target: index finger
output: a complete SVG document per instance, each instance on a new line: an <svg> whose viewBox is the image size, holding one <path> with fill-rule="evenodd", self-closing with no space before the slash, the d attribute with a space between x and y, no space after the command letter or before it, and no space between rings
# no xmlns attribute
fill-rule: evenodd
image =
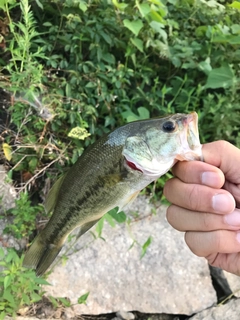
<svg viewBox="0 0 240 320"><path fill-rule="evenodd" d="M225 180L224 175L221 170L216 167L206 163L198 161L192 161L188 162L184 161L182 162L177 162L177 163L172 169L173 174L177 177L182 181L186 183L197 184L201 184L218 189L222 188L224 184Z"/></svg>
<svg viewBox="0 0 240 320"><path fill-rule="evenodd" d="M217 167L222 171L226 178L228 180L236 184L240 184L240 172L239 168L240 160L240 150L236 147L226 141L217 141L203 145L203 153L204 161L207 163Z"/></svg>

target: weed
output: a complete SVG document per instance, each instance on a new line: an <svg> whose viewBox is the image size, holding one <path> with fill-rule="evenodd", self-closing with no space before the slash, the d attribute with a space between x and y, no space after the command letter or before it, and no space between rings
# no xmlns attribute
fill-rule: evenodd
<svg viewBox="0 0 240 320"><path fill-rule="evenodd" d="M0 266L3 268L0 272L0 319L4 319L6 315L16 316L18 310L25 305L29 305L40 300L42 296L43 292L41 286L43 284L48 286L48 282L42 278L37 278L35 272L30 270L23 267L22 266L23 257L19 258L15 250L11 249L7 250L6 254L2 248L0 248Z"/></svg>
<svg viewBox="0 0 240 320"><path fill-rule="evenodd" d="M15 200L15 207L8 210L7 214L13 215L13 221L5 227L4 232L7 233L11 233L15 238L20 239L24 237L29 237L36 228L35 221L36 223L36 216L44 214L44 209L42 205L33 205L29 199L28 194L29 193L21 192L19 198Z"/></svg>

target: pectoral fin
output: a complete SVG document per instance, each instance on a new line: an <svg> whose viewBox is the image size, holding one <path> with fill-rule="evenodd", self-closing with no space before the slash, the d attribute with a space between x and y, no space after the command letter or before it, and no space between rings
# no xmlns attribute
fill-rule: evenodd
<svg viewBox="0 0 240 320"><path fill-rule="evenodd" d="M85 233L94 225L102 218L98 218L100 219L97 219L93 221L88 222L81 226L78 234L77 235L77 239Z"/></svg>
<svg viewBox="0 0 240 320"><path fill-rule="evenodd" d="M119 212L123 210L123 209L134 201L138 195L140 191L136 191L136 192L131 195L131 196L127 198L125 202L122 204L121 208L119 208Z"/></svg>

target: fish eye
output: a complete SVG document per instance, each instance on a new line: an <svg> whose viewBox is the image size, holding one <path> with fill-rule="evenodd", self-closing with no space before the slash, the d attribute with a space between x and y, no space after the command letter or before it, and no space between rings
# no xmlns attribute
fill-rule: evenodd
<svg viewBox="0 0 240 320"><path fill-rule="evenodd" d="M174 122L172 121L166 121L163 125L162 127L164 132L170 133L174 131L176 127Z"/></svg>

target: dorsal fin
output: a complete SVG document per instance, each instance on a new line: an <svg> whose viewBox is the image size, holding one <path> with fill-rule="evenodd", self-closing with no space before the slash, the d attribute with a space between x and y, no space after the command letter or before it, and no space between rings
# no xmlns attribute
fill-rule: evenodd
<svg viewBox="0 0 240 320"><path fill-rule="evenodd" d="M59 192L60 189L63 181L66 175L66 173L65 173L56 181L50 190L47 197L44 205L46 212L46 213L50 213L54 208L55 207Z"/></svg>

